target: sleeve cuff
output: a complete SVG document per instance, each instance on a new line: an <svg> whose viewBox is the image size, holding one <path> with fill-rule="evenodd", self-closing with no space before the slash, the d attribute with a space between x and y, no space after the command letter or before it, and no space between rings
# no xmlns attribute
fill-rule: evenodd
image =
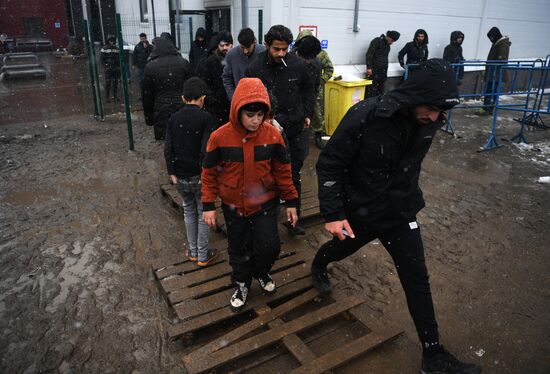
<svg viewBox="0 0 550 374"><path fill-rule="evenodd" d="M292 208L293 206L295 209L298 205L298 199L294 199L290 200L286 200L285 202L285 206L288 208Z"/></svg>
<svg viewBox="0 0 550 374"><path fill-rule="evenodd" d="M346 216L344 212L342 210L341 212L325 213L323 215L325 222L329 222L345 220L346 218Z"/></svg>
<svg viewBox="0 0 550 374"><path fill-rule="evenodd" d="M208 202L207 203L203 202L203 211L211 211L216 210L216 208L215 203L211 202L212 203Z"/></svg>

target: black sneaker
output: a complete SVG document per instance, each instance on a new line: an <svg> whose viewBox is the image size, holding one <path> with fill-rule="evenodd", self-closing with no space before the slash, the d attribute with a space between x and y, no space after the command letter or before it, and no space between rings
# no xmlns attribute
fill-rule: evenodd
<svg viewBox="0 0 550 374"><path fill-rule="evenodd" d="M235 290L230 300L230 306L232 311L236 313L243 309L246 303L247 296L249 291L249 287L243 282L235 282Z"/></svg>
<svg viewBox="0 0 550 374"><path fill-rule="evenodd" d="M323 295L329 295L332 291L332 287L327 273L326 268L322 269L312 264L311 269L313 285L318 292Z"/></svg>
<svg viewBox="0 0 550 374"><path fill-rule="evenodd" d="M263 291L269 294L271 294L275 292L276 291L276 287L274 282L269 274L266 274L266 275L258 277L258 281Z"/></svg>
<svg viewBox="0 0 550 374"><path fill-rule="evenodd" d="M287 222L286 225L288 232L290 236L298 236L305 235L306 233L305 229L300 225L297 223L293 228L291 224Z"/></svg>
<svg viewBox="0 0 550 374"><path fill-rule="evenodd" d="M430 358L423 356L422 361L421 374L477 374L481 373L481 367L475 364L462 362L444 348L442 346L442 351L434 356Z"/></svg>

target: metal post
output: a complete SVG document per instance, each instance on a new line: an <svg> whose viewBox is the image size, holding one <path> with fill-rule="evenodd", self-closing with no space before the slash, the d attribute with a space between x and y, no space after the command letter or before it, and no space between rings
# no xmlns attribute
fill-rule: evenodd
<svg viewBox="0 0 550 374"><path fill-rule="evenodd" d="M99 115L99 110L97 100L96 91L96 87L92 61L93 57L91 51L90 41L87 21L83 20L84 31L85 41L88 58L89 71L92 91L94 106L94 117L97 119Z"/></svg>
<svg viewBox="0 0 550 374"><path fill-rule="evenodd" d="M242 27L240 28L244 28L248 27L249 23L248 18L248 0L241 0L242 20Z"/></svg>
<svg viewBox="0 0 550 374"><path fill-rule="evenodd" d="M127 75L125 74L126 68L126 64L125 59L123 53L119 53L119 59L122 75L121 73L122 79L124 96L125 104L125 109L128 132L129 142L129 149L133 151L134 147L133 133L131 117L128 90L128 84ZM123 47L123 41L121 29L121 20L120 15L118 12L116 15L116 29L118 45Z"/></svg>
<svg viewBox="0 0 550 374"><path fill-rule="evenodd" d="M91 49L92 63L97 93L99 113L101 120L104 120L104 113L101 94L101 87L99 79L98 66L97 62L98 60L96 54L94 45L90 34L91 45ZM93 28L91 20L88 20L89 31Z"/></svg>
<svg viewBox="0 0 550 374"><path fill-rule="evenodd" d="M258 40L259 44L263 44L263 11L264 10L260 9L258 11Z"/></svg>
<svg viewBox="0 0 550 374"><path fill-rule="evenodd" d="M157 36L156 29L155 9L154 6L154 0L151 0L152 16L153 34L154 38L155 37Z"/></svg>
<svg viewBox="0 0 550 374"><path fill-rule="evenodd" d="M190 45L191 47L194 40L193 35L193 26L192 17L189 17L189 29L190 41Z"/></svg>
<svg viewBox="0 0 550 374"><path fill-rule="evenodd" d="M102 42L104 46L106 44L105 37L104 27L103 22L101 4L101 0L98 0L98 6L100 22L101 32Z"/></svg>
<svg viewBox="0 0 550 374"><path fill-rule="evenodd" d="M360 0L355 0L354 15L353 28L353 32L359 32L360 30L360 28L358 22L359 8L360 4Z"/></svg>
<svg viewBox="0 0 550 374"><path fill-rule="evenodd" d="M181 49L180 27L180 0L176 0L176 42L178 49Z"/></svg>

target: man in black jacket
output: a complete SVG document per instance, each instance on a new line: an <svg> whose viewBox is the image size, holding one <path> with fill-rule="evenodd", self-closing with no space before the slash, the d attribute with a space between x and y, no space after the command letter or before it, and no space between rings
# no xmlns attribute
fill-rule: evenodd
<svg viewBox="0 0 550 374"><path fill-rule="evenodd" d="M226 63L225 56L232 47L233 41L232 35L227 32L220 32L215 37L212 43L216 45L214 52L207 58L201 62L197 68L196 73L208 86L208 90L205 103L205 110L214 116L218 128L229 121L229 117L230 101L227 95L223 82L222 74Z"/></svg>
<svg viewBox="0 0 550 374"><path fill-rule="evenodd" d="M309 128L316 100L316 88L313 69L308 69L304 61L294 54L288 54L288 48L293 39L291 31L283 25L273 25L265 36L266 51L259 54L247 69L246 76L260 78L269 92L275 96L278 104L278 111L275 115L275 119L283 128L288 140L291 156L292 178L299 195L301 194L300 170L308 153L308 136L304 128ZM298 223L295 227L287 226L291 235L302 235L306 232ZM298 216L300 213L300 199L298 199Z"/></svg>
<svg viewBox="0 0 550 374"><path fill-rule="evenodd" d="M165 136L165 132L166 124L171 115L179 110L183 105L181 98L182 90L184 82L191 76L190 66L188 61L182 58L171 39L166 37L158 37L153 40L154 47L144 71L144 76L142 98L145 119L147 126L154 126L154 135L156 140L163 140Z"/></svg>
<svg viewBox="0 0 550 374"><path fill-rule="evenodd" d="M464 40L464 34L460 31L452 31L450 38L450 44L446 46L444 50L443 59L452 64L460 63L464 61L463 53L462 44ZM464 73L464 66L455 67L457 82L460 86Z"/></svg>
<svg viewBox="0 0 550 374"><path fill-rule="evenodd" d="M459 103L458 93L453 70L444 60L434 59L419 64L409 79L388 94L360 102L348 111L321 154L317 163L320 209L326 222L325 229L335 237L320 247L312 265L313 284L321 294L331 293L331 286L326 271L328 263L346 258L377 237L392 257L405 293L409 309L423 347L422 370L423 374L440 373L472 374L481 372L477 365L461 363L440 344L419 226L415 216L425 205L418 183L422 162L431 145L433 137L445 121L444 111Z"/></svg>
<svg viewBox="0 0 550 374"><path fill-rule="evenodd" d="M487 34L487 36L492 44L491 48L487 57L487 61L489 61L485 69L484 78L484 88L486 95L484 96L483 107L479 112L479 114L487 114L492 115L494 110L498 87L498 82L500 78L501 70L499 65L505 65L508 61L511 43L510 39L506 36L503 36L499 29L496 27L492 27ZM508 75L506 70L502 70L502 82L508 82Z"/></svg>
<svg viewBox="0 0 550 374"><path fill-rule="evenodd" d="M406 64L417 64L428 59L428 45L429 41L427 32L422 29L418 29L414 35L413 41L409 42L402 48L398 54L398 60L402 68L405 68L405 63L404 58L406 54L407 57Z"/></svg>
<svg viewBox="0 0 550 374"><path fill-rule="evenodd" d="M189 57L189 61L191 64L192 72L194 72L199 64L203 60L208 56L208 42L206 39L206 31L203 27L199 27L196 32L195 39L192 43L190 48Z"/></svg>
<svg viewBox="0 0 550 374"><path fill-rule="evenodd" d="M393 30L388 30L386 34L373 39L370 44L366 54L367 79L372 79L373 83L367 90L367 97L377 96L384 93L384 86L387 78L388 62L388 57L390 50L390 46L399 39L400 33Z"/></svg>
<svg viewBox="0 0 550 374"><path fill-rule="evenodd" d="M118 82L120 78L120 71L119 50L116 44L116 38L113 36L108 36L107 43L101 50L101 62L104 67L105 81L106 101L111 102L111 88L112 86L113 99L118 102L118 97L117 93L118 89Z"/></svg>
<svg viewBox="0 0 550 374"><path fill-rule="evenodd" d="M134 47L133 58L133 67L135 70L136 75L141 91L143 88L143 79L144 69L148 59L154 47L148 42L146 33L140 33L140 42Z"/></svg>

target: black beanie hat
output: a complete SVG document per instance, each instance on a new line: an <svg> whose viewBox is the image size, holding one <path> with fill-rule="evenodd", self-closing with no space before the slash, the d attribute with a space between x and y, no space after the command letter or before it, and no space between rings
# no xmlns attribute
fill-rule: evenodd
<svg viewBox="0 0 550 374"><path fill-rule="evenodd" d="M391 38L394 42L398 40L400 36L400 33L398 31L392 30L388 30L386 34L387 37Z"/></svg>
<svg viewBox="0 0 550 374"><path fill-rule="evenodd" d="M207 93L207 86L205 82L201 79L197 77L191 77L184 82L183 89L183 95L186 100L195 100L199 98Z"/></svg>

